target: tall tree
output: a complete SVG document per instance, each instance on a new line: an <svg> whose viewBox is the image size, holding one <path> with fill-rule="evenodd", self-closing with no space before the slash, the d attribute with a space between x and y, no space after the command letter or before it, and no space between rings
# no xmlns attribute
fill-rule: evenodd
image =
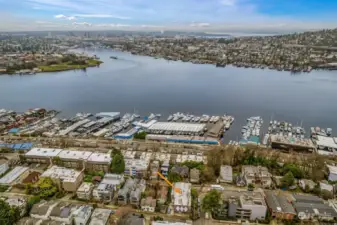
<svg viewBox="0 0 337 225"><path fill-rule="evenodd" d="M16 223L20 218L20 210L16 207L10 207L8 203L7 204L4 200L0 200L0 224L3 225L11 225Z"/></svg>
<svg viewBox="0 0 337 225"><path fill-rule="evenodd" d="M219 202L221 195L217 190L212 190L206 194L202 201L202 207L204 211L210 211L215 208L219 206Z"/></svg>
<svg viewBox="0 0 337 225"><path fill-rule="evenodd" d="M125 163L123 155L119 154L115 154L113 157L111 165L111 171L114 173L120 174L124 173L125 169Z"/></svg>

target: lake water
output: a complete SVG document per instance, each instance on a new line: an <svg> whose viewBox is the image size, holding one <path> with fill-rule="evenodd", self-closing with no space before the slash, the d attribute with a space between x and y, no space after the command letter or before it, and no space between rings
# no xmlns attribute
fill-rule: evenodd
<svg viewBox="0 0 337 225"><path fill-rule="evenodd" d="M55 73L42 73L34 75L18 76L0 76L0 108L12 109L22 112L30 108L39 107L61 110L64 116L70 117L79 112L121 111L121 113L137 111L140 115L146 115L151 112L160 113L166 118L169 113L180 112L189 112L197 115L206 114L222 115L226 113L235 116L234 127L227 133L227 139L237 139L240 134L241 127L245 122L246 118L252 116L262 116L266 125L271 118L278 120L286 120L294 124L301 124L307 129L312 126L330 127L337 131L337 103L337 71L314 71L310 73L293 75L288 72L228 67L224 68L217 68L213 65L197 65L189 63L175 62L105 50L89 53L98 55L104 62L99 68L90 68L85 71L70 71ZM118 56L118 60L109 59L111 55Z"/></svg>

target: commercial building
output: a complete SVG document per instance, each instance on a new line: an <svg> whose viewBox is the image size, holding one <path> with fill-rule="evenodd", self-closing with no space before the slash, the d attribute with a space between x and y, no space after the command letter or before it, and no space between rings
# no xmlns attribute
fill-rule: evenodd
<svg viewBox="0 0 337 225"><path fill-rule="evenodd" d="M266 201L270 214L273 218L276 218L282 220L291 220L297 215L295 210L293 206L284 195L276 195L274 192L270 191L265 191Z"/></svg>
<svg viewBox="0 0 337 225"><path fill-rule="evenodd" d="M57 156L60 160L59 165L62 166L69 168L80 169L84 168L84 161L88 160L89 156L94 153L87 151L80 151L66 150L62 150Z"/></svg>
<svg viewBox="0 0 337 225"><path fill-rule="evenodd" d="M220 175L218 179L219 182L222 183L232 183L233 181L233 174L232 167L228 165L222 165L220 168Z"/></svg>
<svg viewBox="0 0 337 225"><path fill-rule="evenodd" d="M250 184L259 184L264 188L270 188L270 187L272 183L272 178L271 180L272 175L269 173L267 168L266 167L256 166L242 166L242 176L244 179L247 185Z"/></svg>
<svg viewBox="0 0 337 225"><path fill-rule="evenodd" d="M228 202L228 217L233 218L252 220L264 220L266 215L267 210L267 206L265 202L263 194L261 192L239 191L227 191L227 190L223 192L224 201Z"/></svg>
<svg viewBox="0 0 337 225"><path fill-rule="evenodd" d="M111 162L112 160L110 155L106 153L103 153L95 152L91 154L87 160L86 165L86 170L91 171L101 171L108 172L110 169Z"/></svg>
<svg viewBox="0 0 337 225"><path fill-rule="evenodd" d="M0 184L5 185L12 185L20 181L21 179L21 177L27 176L29 172L29 168L27 167L25 167L17 166L0 179Z"/></svg>
<svg viewBox="0 0 337 225"><path fill-rule="evenodd" d="M52 166L52 167L45 171L41 176L42 177L50 177L58 186L60 188L68 192L76 192L78 188L82 182L83 178L84 175L82 171L77 171L73 169L70 169L56 166Z"/></svg>
<svg viewBox="0 0 337 225"><path fill-rule="evenodd" d="M76 194L78 199L86 200L90 200L92 197L92 193L94 188L94 184L85 182L83 182L77 190Z"/></svg>
<svg viewBox="0 0 337 225"><path fill-rule="evenodd" d="M128 176L138 177L139 178L146 177L147 175L149 165L149 161L144 160L140 159L125 159L125 169L124 174Z"/></svg>
<svg viewBox="0 0 337 225"><path fill-rule="evenodd" d="M289 150L291 149L297 151L306 151L313 152L316 148L311 139L305 139L294 137L288 137L279 135L275 135L271 134L270 137L271 147L277 149L282 149Z"/></svg>
<svg viewBox="0 0 337 225"><path fill-rule="evenodd" d="M109 209L96 208L93 212L91 216L91 219L89 225L104 225L108 224L108 222L110 215L113 212Z"/></svg>
<svg viewBox="0 0 337 225"><path fill-rule="evenodd" d="M188 123L184 123L166 122L156 122L148 128L148 132L150 133L165 132L169 132L172 134L174 134L180 132L195 134L198 134L203 133L204 129L206 125L197 123L198 124Z"/></svg>
<svg viewBox="0 0 337 225"><path fill-rule="evenodd" d="M175 182L173 187L172 190L174 190L178 188L180 191L181 192L172 191L172 198L173 208L175 212L180 213L187 213L190 211L191 207L191 184L189 183L179 182Z"/></svg>
<svg viewBox="0 0 337 225"><path fill-rule="evenodd" d="M317 135L315 140L313 141L316 143L317 147L317 152L322 155L337 155L337 138L333 137L329 137L318 135Z"/></svg>
<svg viewBox="0 0 337 225"><path fill-rule="evenodd" d="M25 154L25 159L27 162L36 163L43 163L48 164L52 163L52 158L56 157L62 150L62 149L43 148L33 148Z"/></svg>
<svg viewBox="0 0 337 225"><path fill-rule="evenodd" d="M310 220L315 219L322 220L326 221L335 220L337 219L337 213L331 205L325 204L323 200L316 196L304 195L294 194L293 196L295 200L295 202L293 202L294 207L297 213L298 218L301 220Z"/></svg>

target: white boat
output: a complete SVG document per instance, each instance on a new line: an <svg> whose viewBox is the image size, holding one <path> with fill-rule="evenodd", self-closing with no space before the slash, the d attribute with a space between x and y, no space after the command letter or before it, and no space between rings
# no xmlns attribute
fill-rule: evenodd
<svg viewBox="0 0 337 225"><path fill-rule="evenodd" d="M226 123L225 128L226 129L228 130L230 127L230 123Z"/></svg>
<svg viewBox="0 0 337 225"><path fill-rule="evenodd" d="M159 118L161 117L161 114L156 114L156 117Z"/></svg>
<svg viewBox="0 0 337 225"><path fill-rule="evenodd" d="M173 118L172 114L171 116L170 114L169 117L168 116L167 121L171 121Z"/></svg>

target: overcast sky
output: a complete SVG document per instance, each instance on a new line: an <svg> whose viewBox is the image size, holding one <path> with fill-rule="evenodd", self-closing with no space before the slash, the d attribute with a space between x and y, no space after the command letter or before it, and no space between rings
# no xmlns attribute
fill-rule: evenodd
<svg viewBox="0 0 337 225"><path fill-rule="evenodd" d="M0 0L0 31L58 30L170 30L220 32L280 32L297 31L327 28L335 28L337 24L337 0L164 0L38 0Z"/></svg>

